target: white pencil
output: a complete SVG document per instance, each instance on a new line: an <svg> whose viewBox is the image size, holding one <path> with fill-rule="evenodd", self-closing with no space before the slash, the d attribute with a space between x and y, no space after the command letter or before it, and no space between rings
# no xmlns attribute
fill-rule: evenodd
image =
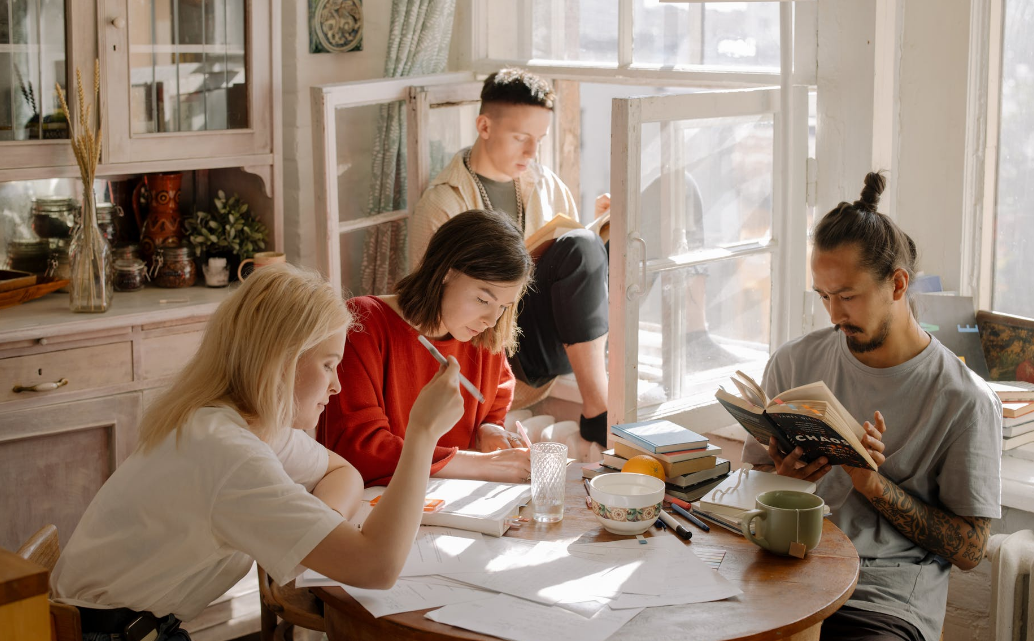
<svg viewBox="0 0 1034 641"><path fill-rule="evenodd" d="M434 346L429 340L422 335L418 335L418 340L431 354L440 364L447 365L448 361ZM461 373L459 376L461 385L467 389L469 393L481 403L485 403L485 398L481 392Z"/></svg>

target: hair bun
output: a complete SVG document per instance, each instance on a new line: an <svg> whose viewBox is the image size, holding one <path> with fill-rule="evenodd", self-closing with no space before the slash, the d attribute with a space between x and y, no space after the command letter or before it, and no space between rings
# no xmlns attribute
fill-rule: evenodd
<svg viewBox="0 0 1034 641"><path fill-rule="evenodd" d="M886 180L881 173L875 172L869 172L864 179L864 185L859 200L855 201L854 205L859 208L876 213L880 197L886 185Z"/></svg>

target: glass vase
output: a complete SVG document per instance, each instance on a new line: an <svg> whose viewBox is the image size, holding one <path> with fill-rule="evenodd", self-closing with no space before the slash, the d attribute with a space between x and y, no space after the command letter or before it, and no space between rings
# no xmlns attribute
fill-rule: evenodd
<svg viewBox="0 0 1034 641"><path fill-rule="evenodd" d="M111 248L98 227L96 213L96 203L91 185L84 185L85 194L79 226L73 233L73 238L69 248L70 282L68 289L70 296L70 311L75 312L98 313L104 312L110 307L113 291L113 266Z"/></svg>

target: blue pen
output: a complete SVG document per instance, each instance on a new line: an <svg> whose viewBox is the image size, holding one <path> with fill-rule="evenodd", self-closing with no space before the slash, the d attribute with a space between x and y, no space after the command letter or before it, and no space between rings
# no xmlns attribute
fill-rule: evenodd
<svg viewBox="0 0 1034 641"><path fill-rule="evenodd" d="M699 519L678 505L672 504L672 509L681 516L699 528L706 532L710 532L710 527Z"/></svg>
<svg viewBox="0 0 1034 641"><path fill-rule="evenodd" d="M667 530L667 527L663 521L659 518L655 521L654 526L658 529L663 530Z"/></svg>

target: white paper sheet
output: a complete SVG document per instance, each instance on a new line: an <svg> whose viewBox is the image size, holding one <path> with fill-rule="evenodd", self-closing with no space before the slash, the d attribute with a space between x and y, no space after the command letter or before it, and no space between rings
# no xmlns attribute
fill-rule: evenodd
<svg viewBox="0 0 1034 641"><path fill-rule="evenodd" d="M621 593L623 585L643 563L641 559L629 561L620 559L603 562L571 555L563 543L525 541L517 539L500 538L485 541L492 558L482 572L443 573L448 577L479 587L549 605L562 601L575 602L597 596L614 597Z"/></svg>
<svg viewBox="0 0 1034 641"><path fill-rule="evenodd" d="M458 587L407 579L399 579L390 590L370 590L344 586L344 589L375 617L459 603L464 603L492 598L493 593L466 587Z"/></svg>
<svg viewBox="0 0 1034 641"><path fill-rule="evenodd" d="M438 574L444 572L461 572L476 571L485 566L489 559L487 548L480 533L439 527L420 526L417 538L402 570L399 576L406 577Z"/></svg>
<svg viewBox="0 0 1034 641"><path fill-rule="evenodd" d="M609 606L612 610L623 611L627 608L640 610L646 607L652 607L698 603L721 600L741 594L742 591L715 571L708 569L714 576L715 582L710 584L687 587L658 596L646 595L624 594L611 601Z"/></svg>
<svg viewBox="0 0 1034 641"><path fill-rule="evenodd" d="M542 605L505 595L498 595L492 598L476 602L450 605L426 614L429 619L484 634L492 635L512 641L541 641L545 639L562 639L566 641L602 641L610 636L638 614L640 610L628 609L617 611L605 608L589 619L559 608Z"/></svg>
<svg viewBox="0 0 1034 641"><path fill-rule="evenodd" d="M623 594L637 594L658 596L691 588L711 586L715 584L715 573L694 554L692 548L673 536L649 537L647 545L641 545L635 540L628 539L617 541L586 544L574 544L569 546L570 553L577 555L629 560L639 558L644 560L637 573L624 583L621 590Z"/></svg>

